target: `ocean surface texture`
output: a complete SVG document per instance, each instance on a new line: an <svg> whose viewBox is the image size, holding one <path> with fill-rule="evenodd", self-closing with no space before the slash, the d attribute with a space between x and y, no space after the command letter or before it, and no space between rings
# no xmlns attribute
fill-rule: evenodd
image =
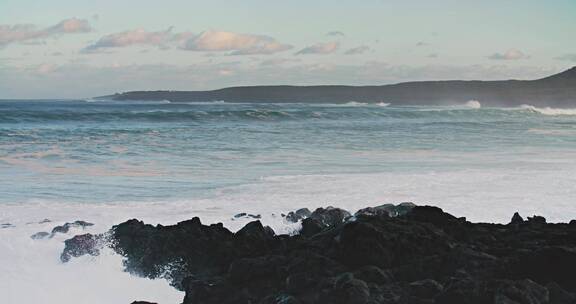
<svg viewBox="0 0 576 304"><path fill-rule="evenodd" d="M102 232L127 219L138 218L150 223L170 224L199 215L204 223L221 222L234 231L250 220L232 218L241 212L261 214L263 223L271 226L279 233L289 233L298 227L285 223L280 214L303 207L335 206L354 211L362 207L409 201L419 204L432 204L473 221L508 222L515 210L525 216L539 214L551 221L568 221L576 216L576 109L536 108L528 105L515 108L486 108L476 101L449 107L402 107L383 103L375 104L234 104L219 102L196 103L89 101L82 100L18 101L0 100L0 302L5 304L32 303L125 304L137 299L179 304L183 296L164 281L138 278L123 272L120 257L107 251L97 257L81 257L63 265L59 259L64 240L76 234ZM30 235L76 219L96 224L84 230L77 228L49 239L31 240Z"/></svg>

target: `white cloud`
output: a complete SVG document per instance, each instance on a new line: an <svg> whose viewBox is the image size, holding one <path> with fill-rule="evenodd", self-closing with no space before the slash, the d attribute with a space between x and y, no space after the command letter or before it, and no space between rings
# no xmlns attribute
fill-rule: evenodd
<svg viewBox="0 0 576 304"><path fill-rule="evenodd" d="M325 43L317 43L317 44L306 47L297 52L296 55L315 54L329 54L335 52L339 47L339 43L337 42L329 42Z"/></svg>
<svg viewBox="0 0 576 304"><path fill-rule="evenodd" d="M199 34L188 32L174 33L170 28L163 31L151 32L140 29L121 32L107 35L83 49L83 53L91 53L101 51L101 49L139 45L157 46L160 49L168 49L172 46L178 46L183 50L194 51L217 52L228 52L228 55L242 55L271 54L291 49L291 45L281 43L269 36L249 34L244 34L222 31L206 31Z"/></svg>
<svg viewBox="0 0 576 304"><path fill-rule="evenodd" d="M361 46L353 48L347 50L344 54L347 55L357 55L362 54L370 50L370 47L366 46Z"/></svg>
<svg viewBox="0 0 576 304"><path fill-rule="evenodd" d="M100 38L99 40L83 49L82 51L86 53L96 52L101 49L107 48L124 47L135 45L149 45L161 47L170 42L176 37L180 37L180 35L184 35L184 33L175 35L171 33L171 28L167 29L167 30L155 32L149 32L142 29L131 30L107 35Z"/></svg>
<svg viewBox="0 0 576 304"><path fill-rule="evenodd" d="M529 58L529 56L523 52L517 49L510 49L504 53L495 53L491 55L487 58L497 60L516 60L525 59Z"/></svg>
<svg viewBox="0 0 576 304"><path fill-rule="evenodd" d="M33 41L57 36L62 34L81 33L91 32L93 30L88 21L83 19L72 18L70 19L66 19L55 25L45 28L38 28L37 26L29 24L4 25L0 25L0 47L15 43L36 43Z"/></svg>
<svg viewBox="0 0 576 304"><path fill-rule="evenodd" d="M249 34L244 34L222 31L214 31L210 30L195 36L190 37L182 43L181 48L185 50L196 51L225 52L229 52L229 55L242 55L271 54L281 52L292 48L291 45L281 43L269 36Z"/></svg>
<svg viewBox="0 0 576 304"><path fill-rule="evenodd" d="M260 65L265 66L273 66L285 64L287 63L291 63L300 62L300 60L299 59L291 58L274 58L270 59L264 60L260 62Z"/></svg>
<svg viewBox="0 0 576 304"><path fill-rule="evenodd" d="M83 19L72 18L68 19L62 21L55 25L46 29L47 32L55 34L62 33L83 33L90 32L93 30L89 22Z"/></svg>
<svg viewBox="0 0 576 304"><path fill-rule="evenodd" d="M338 36L343 37L346 35L342 32L340 31L332 31L325 34L328 36Z"/></svg>

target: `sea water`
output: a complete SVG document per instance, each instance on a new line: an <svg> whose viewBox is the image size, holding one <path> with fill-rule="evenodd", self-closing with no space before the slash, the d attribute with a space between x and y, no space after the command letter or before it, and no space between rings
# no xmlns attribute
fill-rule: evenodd
<svg viewBox="0 0 576 304"><path fill-rule="evenodd" d="M123 271L121 257L105 250L99 257L81 257L63 265L59 259L65 240L76 234L105 232L113 225L131 218L138 218L152 224L172 224L198 215L204 223L223 222L230 230L237 230L250 220L232 218L241 212L257 214L278 233L293 233L298 227L283 220L280 214L302 207L337 206L353 211L363 207L389 203L409 202L437 205L446 211L473 221L507 222L516 210L525 216L539 214L551 221L568 221L576 216L576 110L543 108L527 105L515 108L484 108L479 101L469 101L461 105L416 107L352 102L345 104L237 104L221 102L172 103L167 101L2 100L0 106L0 303L94 303L123 304L139 299L162 303L180 303L183 296L164 281L134 277ZM84 220L96 224L84 230L78 229L43 240L31 240L30 235L73 220Z"/></svg>

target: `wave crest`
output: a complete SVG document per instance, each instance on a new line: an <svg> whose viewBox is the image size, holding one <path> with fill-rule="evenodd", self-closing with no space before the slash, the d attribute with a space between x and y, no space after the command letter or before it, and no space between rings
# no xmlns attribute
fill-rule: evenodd
<svg viewBox="0 0 576 304"><path fill-rule="evenodd" d="M469 101L465 103L465 106L472 109L480 109L482 107L480 102L477 100L469 100Z"/></svg>
<svg viewBox="0 0 576 304"><path fill-rule="evenodd" d="M520 108L521 109L535 113L552 116L572 115L576 115L576 109L574 108L567 108L565 109L561 108L557 108L545 107L541 108L534 106L524 104L526 105L521 105Z"/></svg>

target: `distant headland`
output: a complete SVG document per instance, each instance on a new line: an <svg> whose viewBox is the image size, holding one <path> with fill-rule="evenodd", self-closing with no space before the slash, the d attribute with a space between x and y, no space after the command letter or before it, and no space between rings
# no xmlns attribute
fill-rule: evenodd
<svg viewBox="0 0 576 304"><path fill-rule="evenodd" d="M410 82L377 86L349 86L341 85L295 86L284 85L272 86L255 86L233 87L207 91L134 91L99 97L99 99L126 100L165 100L176 102L223 101L228 102L285 103L293 102L312 103L344 103L352 101L371 103L384 102L399 105L444 105L457 104L473 100L480 100L483 106L515 106L526 104L538 106L561 107L576 107L576 66L563 72L537 80L468 81L455 80L445 81L432 81Z"/></svg>

